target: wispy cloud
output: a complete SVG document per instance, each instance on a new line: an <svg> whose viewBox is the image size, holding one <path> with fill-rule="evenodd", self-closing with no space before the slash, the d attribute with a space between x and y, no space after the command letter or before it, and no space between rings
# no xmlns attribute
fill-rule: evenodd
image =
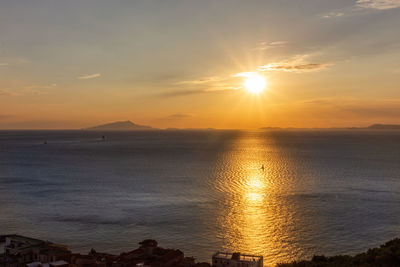
<svg viewBox="0 0 400 267"><path fill-rule="evenodd" d="M259 69L261 71L277 71L296 72L300 72L317 71L323 69L331 65L327 64L315 63L309 63L296 65L292 65L288 63L271 63L263 66L260 66Z"/></svg>
<svg viewBox="0 0 400 267"><path fill-rule="evenodd" d="M329 12L329 13L321 15L320 17L326 19L336 18L344 16L344 13L340 12Z"/></svg>
<svg viewBox="0 0 400 267"><path fill-rule="evenodd" d="M217 83L221 82L222 78L217 76L212 76L210 77L206 77L198 79L192 80L187 80L178 82L177 84L186 85L199 85L213 83Z"/></svg>
<svg viewBox="0 0 400 267"><path fill-rule="evenodd" d="M23 88L20 92L19 96L20 95L44 95L48 94L48 92L41 90L40 90L33 88Z"/></svg>
<svg viewBox="0 0 400 267"><path fill-rule="evenodd" d="M260 42L257 47L253 48L256 50L266 50L276 48L283 47L287 45L287 41L278 41L268 42L262 41L264 42Z"/></svg>
<svg viewBox="0 0 400 267"><path fill-rule="evenodd" d="M231 75L231 76L220 77L218 76L205 77L198 79L191 80L187 80L176 83L179 87L184 87L185 89L167 93L167 96L189 95L194 94L198 94L212 92L230 91L240 89L240 87L235 86L235 80L237 80L236 76Z"/></svg>
<svg viewBox="0 0 400 267"><path fill-rule="evenodd" d="M57 86L54 82L53 84L45 85L32 85L13 89L15 90L5 89L0 89L0 96L17 96L36 95L44 95L49 93L45 90L47 89L51 89L56 87Z"/></svg>
<svg viewBox="0 0 400 267"><path fill-rule="evenodd" d="M162 96L169 97L182 96L218 92L226 92L239 90L244 88L243 83L243 79L249 76L249 74L259 73L273 71L300 73L318 71L327 68L333 64L327 63L322 63L310 61L308 59L311 55L305 54L296 56L288 60L268 63L257 67L256 69L245 72L230 74L223 76L212 76L189 80L180 81L175 84L176 86L182 88L173 91L169 91L161 94Z"/></svg>
<svg viewBox="0 0 400 267"><path fill-rule="evenodd" d="M298 73L303 72L307 72L318 71L326 68L332 65L333 64L327 63L311 62L307 60L308 56L309 55L300 55L293 58L293 59L277 62L268 63L268 64L258 67L258 71L275 71L294 72Z"/></svg>
<svg viewBox="0 0 400 267"><path fill-rule="evenodd" d="M0 62L0 66L8 66L9 64L10 63L4 62Z"/></svg>
<svg viewBox="0 0 400 267"><path fill-rule="evenodd" d="M6 89L0 89L0 96L16 96L20 95L20 94L10 90Z"/></svg>
<svg viewBox="0 0 400 267"><path fill-rule="evenodd" d="M77 78L82 80L87 79L92 79L100 77L102 75L99 73L94 73L96 74L84 75L77 77Z"/></svg>
<svg viewBox="0 0 400 267"><path fill-rule="evenodd" d="M375 9L382 10L397 8L399 8L400 6L400 0L357 0L357 4L359 7Z"/></svg>
<svg viewBox="0 0 400 267"><path fill-rule="evenodd" d="M25 86L24 89L50 89L54 88L58 85L54 83L53 84L43 85L35 85Z"/></svg>

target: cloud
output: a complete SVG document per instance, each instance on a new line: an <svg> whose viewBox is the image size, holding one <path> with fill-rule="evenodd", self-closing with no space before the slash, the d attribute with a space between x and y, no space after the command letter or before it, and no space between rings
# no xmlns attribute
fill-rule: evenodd
<svg viewBox="0 0 400 267"><path fill-rule="evenodd" d="M54 84L44 85L34 85L23 87L26 89L32 89L30 90L37 89L51 89L57 86L57 84L53 83Z"/></svg>
<svg viewBox="0 0 400 267"><path fill-rule="evenodd" d="M288 43L285 41L274 41L272 42L260 42L258 46L254 49L257 50L266 50L268 49L282 47L286 45Z"/></svg>
<svg viewBox="0 0 400 267"><path fill-rule="evenodd" d="M96 74L85 75L77 77L79 79L92 79L100 77L102 75L99 73L94 73Z"/></svg>
<svg viewBox="0 0 400 267"><path fill-rule="evenodd" d="M187 80L178 82L177 84L186 85L199 85L211 83L219 82L223 79L220 77L216 76L212 76L210 77L206 77L198 79L192 80Z"/></svg>
<svg viewBox="0 0 400 267"><path fill-rule="evenodd" d="M400 0L357 0L357 5L360 7L364 8L368 8L382 10L397 8L399 8L400 6Z"/></svg>
<svg viewBox="0 0 400 267"><path fill-rule="evenodd" d="M0 96L16 96L21 95L17 93L7 89L0 89Z"/></svg>
<svg viewBox="0 0 400 267"><path fill-rule="evenodd" d="M49 92L44 91L44 89L49 89L53 88L57 86L56 84L52 84L48 85L35 85L27 86L13 90L5 89L0 89L0 96L16 96L35 95L44 95L48 93Z"/></svg>
<svg viewBox="0 0 400 267"><path fill-rule="evenodd" d="M0 62L0 66L7 66L10 64L5 62Z"/></svg>
<svg viewBox="0 0 400 267"><path fill-rule="evenodd" d="M301 64L297 65L293 65L286 63L271 63L263 66L260 66L259 69L261 71L277 71L296 72L300 72L317 71L323 69L331 65L328 64L314 63Z"/></svg>
<svg viewBox="0 0 400 267"><path fill-rule="evenodd" d="M169 97L182 96L200 94L215 92L224 92L235 91L243 88L243 78L248 76L248 74L252 73L272 71L279 71L300 73L316 71L324 69L332 65L327 63L320 63L310 62L305 60L310 56L306 54L304 55L299 55L289 60L269 63L258 67L254 70L250 71L237 73L223 76L210 76L197 79L180 81L176 85L183 88L178 90L166 92L161 94L162 96Z"/></svg>
<svg viewBox="0 0 400 267"><path fill-rule="evenodd" d="M229 76L221 77L217 76L205 77L198 79L181 81L175 84L180 87L184 87L184 89L169 92L162 94L165 96L178 96L207 93L214 92L230 91L240 89L240 87L234 86L237 79L236 76L231 75Z"/></svg>
<svg viewBox="0 0 400 267"><path fill-rule="evenodd" d="M40 90L38 90L34 88L25 88L21 90L21 94L19 95L43 95L48 94L48 92Z"/></svg>
<svg viewBox="0 0 400 267"><path fill-rule="evenodd" d="M319 16L322 18L328 19L340 17L344 16L344 13L340 12L332 12Z"/></svg>
<svg viewBox="0 0 400 267"><path fill-rule="evenodd" d="M326 68L332 65L333 64L323 63L309 62L305 59L309 56L307 55L299 55L292 59L279 62L274 62L261 66L258 67L258 71L275 71L294 72L298 73L303 72L307 72L318 71Z"/></svg>

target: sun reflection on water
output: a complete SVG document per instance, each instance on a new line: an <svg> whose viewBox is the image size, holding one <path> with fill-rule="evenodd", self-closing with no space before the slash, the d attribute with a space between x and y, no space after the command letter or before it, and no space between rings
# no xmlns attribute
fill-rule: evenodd
<svg viewBox="0 0 400 267"><path fill-rule="evenodd" d="M265 196L265 189L267 182L261 175L251 175L247 180L245 184L245 190L244 188L245 193L244 195L249 205L255 205L262 204L263 200Z"/></svg>
<svg viewBox="0 0 400 267"><path fill-rule="evenodd" d="M236 251L244 253L250 253L264 256L264 266L274 265L279 262L295 260L301 253L292 241L296 238L293 234L294 211L286 204L281 196L292 186L288 180L284 181L276 172L283 166L279 159L271 157L272 153L264 143L264 138L247 138L246 140L233 148L235 152L226 164L226 168L217 180L216 188L222 196L222 209L217 223L220 229L219 238L223 239L224 249L228 251Z"/></svg>

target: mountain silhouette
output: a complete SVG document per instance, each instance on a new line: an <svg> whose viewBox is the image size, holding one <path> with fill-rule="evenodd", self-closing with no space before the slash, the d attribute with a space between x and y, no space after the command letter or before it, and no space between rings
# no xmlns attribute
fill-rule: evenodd
<svg viewBox="0 0 400 267"><path fill-rule="evenodd" d="M116 121L118 122L114 122L106 124L96 126L84 129L84 130L103 131L130 131L145 130L149 130L154 129L153 127L140 125L133 123L130 121Z"/></svg>

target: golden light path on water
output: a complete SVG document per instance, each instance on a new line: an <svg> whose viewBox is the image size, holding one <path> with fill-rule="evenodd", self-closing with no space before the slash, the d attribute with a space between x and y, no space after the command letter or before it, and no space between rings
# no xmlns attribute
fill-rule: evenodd
<svg viewBox="0 0 400 267"><path fill-rule="evenodd" d="M308 238L301 234L310 226L301 219L301 208L295 207L287 200L293 190L299 186L290 174L292 164L288 158L282 155L282 151L277 151L271 139L261 137L256 133L241 139L232 149L231 158L222 159L224 166L223 171L217 178L215 188L222 197L222 209L217 224L219 228L219 238L223 240L225 250L260 255L264 256L264 266L274 266L278 263L292 261L307 255L306 246L301 244Z"/></svg>

